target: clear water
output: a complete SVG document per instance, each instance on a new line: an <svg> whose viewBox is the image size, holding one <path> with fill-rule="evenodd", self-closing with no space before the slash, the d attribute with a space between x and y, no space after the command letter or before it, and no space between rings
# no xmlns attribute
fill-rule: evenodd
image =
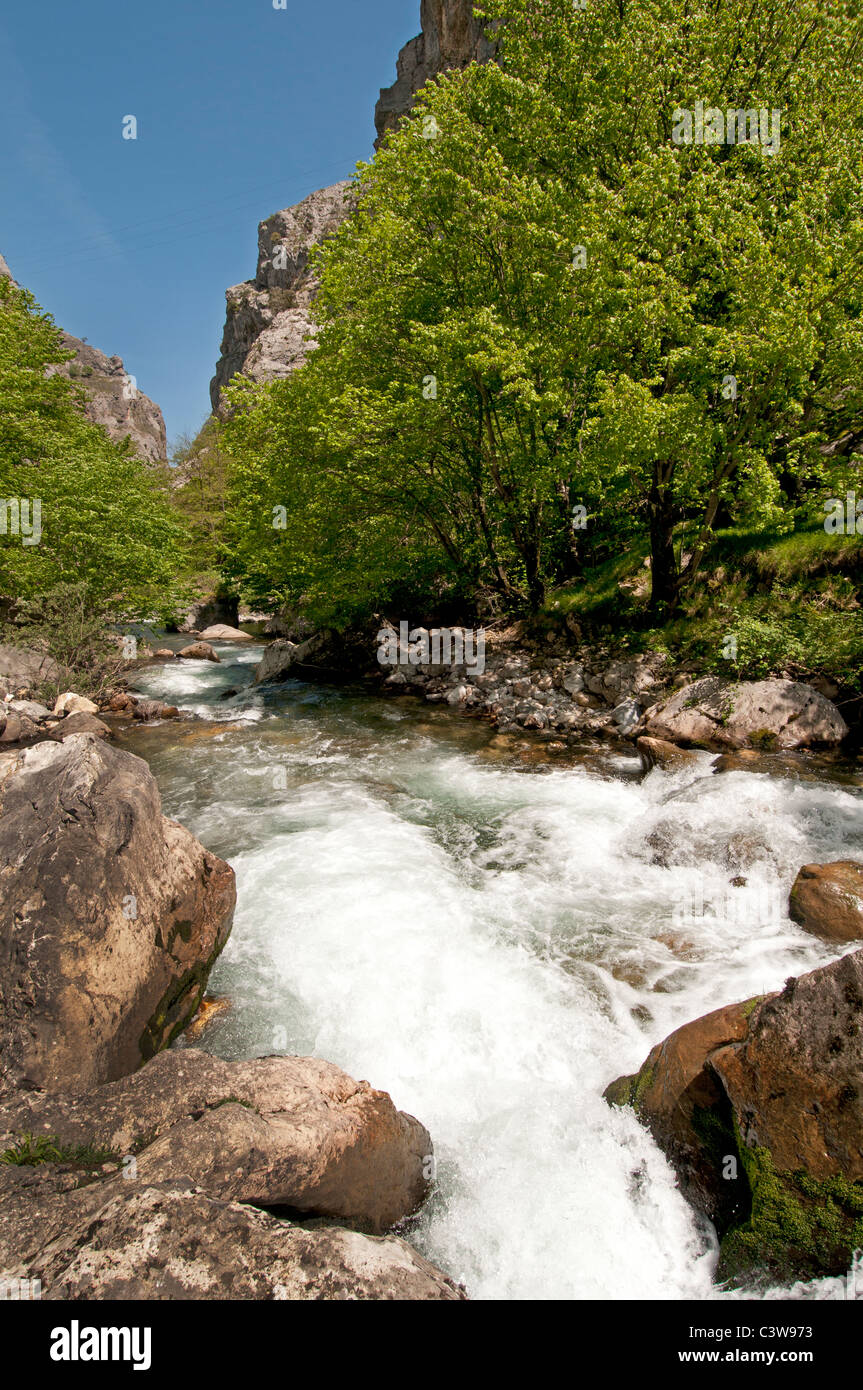
<svg viewBox="0 0 863 1390"><path fill-rule="evenodd" d="M322 1056L390 1093L398 1106L418 1116L433 1135L438 1165L435 1195L408 1233L414 1244L479 1298L704 1298L724 1296L710 1283L716 1259L715 1233L683 1202L665 1158L629 1111L609 1109L601 1094L612 1078L638 1069L651 1046L678 1025L723 1004L771 989L836 955L786 918L787 891L800 864L858 854L863 832L863 797L860 788L798 775L713 774L709 754L673 774L656 769L642 778L638 760L606 749L556 760L528 741L514 744L446 709L293 683L261 692L248 684L261 649L217 646L225 664L185 663L142 671L138 688L197 712L200 721L129 730L124 743L150 761L167 809L237 870L239 901L232 938L211 978L210 992L229 996L233 1007L212 1023L201 1044L227 1059L280 1052ZM824 1280L794 1289L797 1297L842 1297L840 1280Z"/></svg>

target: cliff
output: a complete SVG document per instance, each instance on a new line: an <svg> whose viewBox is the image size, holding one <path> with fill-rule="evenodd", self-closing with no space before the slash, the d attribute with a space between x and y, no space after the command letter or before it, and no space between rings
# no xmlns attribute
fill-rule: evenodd
<svg viewBox="0 0 863 1390"><path fill-rule="evenodd" d="M226 290L227 312L220 357L209 391L214 412L218 410L221 391L237 372L259 382L286 376L303 362L313 343L305 340L313 331L310 309L318 284L309 267L310 251L336 231L351 210L347 197L351 184L345 181L316 192L293 207L278 211L259 224L256 278Z"/></svg>
<svg viewBox="0 0 863 1390"><path fill-rule="evenodd" d="M129 436L139 457L149 463L167 458L166 428L161 410L151 399L138 390L119 356L108 357L97 349L63 331L63 343L66 350L75 354L74 358L60 365L49 367L48 374L62 374L86 390L88 399L83 411L89 420L104 427L111 438L118 442ZM13 279L6 260L0 254L0 275Z"/></svg>
<svg viewBox="0 0 863 1390"><path fill-rule="evenodd" d="M474 16L473 0L421 0L421 33L402 49L397 60L397 79L393 85L382 90L375 111L375 121L379 142L412 107L417 93L428 80L441 72L466 66L473 61L486 62L494 55L494 44L485 37L483 23Z"/></svg>
<svg viewBox="0 0 863 1390"><path fill-rule="evenodd" d="M259 225L259 251L256 278L226 290L227 312L219 359L210 388L213 413L219 413L221 391L238 372L257 382L287 376L304 361L314 342L310 307L318 286L309 269L309 251L336 230L351 210L346 195L351 185L343 182L314 193L295 206L276 213ZM445 70L463 67L475 60L488 61L495 48L484 36L481 22L474 18L472 0L421 0L421 34L407 44L397 59L397 82L381 92L374 116L379 140L411 109L416 93L428 79Z"/></svg>

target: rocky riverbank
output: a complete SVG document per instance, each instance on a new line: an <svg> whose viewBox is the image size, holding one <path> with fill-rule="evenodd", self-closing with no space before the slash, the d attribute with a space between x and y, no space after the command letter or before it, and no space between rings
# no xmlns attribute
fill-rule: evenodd
<svg viewBox="0 0 863 1390"><path fill-rule="evenodd" d="M6 1276L40 1280L46 1299L133 1298L460 1299L465 1294L400 1239L385 1233L414 1212L427 1195L434 1164L431 1137L417 1120L396 1110L389 1097L317 1058L277 1057L228 1064L189 1049L166 1051L196 1015L214 962L231 930L236 894L233 870L162 813L159 792L146 764L88 731L6 751L0 770L0 945L9 967L0 978L0 1261Z"/></svg>

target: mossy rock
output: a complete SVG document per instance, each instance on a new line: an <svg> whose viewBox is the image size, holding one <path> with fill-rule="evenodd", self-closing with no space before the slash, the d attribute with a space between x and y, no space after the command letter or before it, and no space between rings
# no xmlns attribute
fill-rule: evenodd
<svg viewBox="0 0 863 1390"><path fill-rule="evenodd" d="M818 1182L803 1171L791 1173L776 1170L767 1148L747 1148L737 1135L738 1150L751 1193L751 1209L748 1220L731 1230L722 1241L716 1280L738 1282L757 1274L768 1275L771 1281L786 1282L799 1278L842 1274L850 1267L855 1251L863 1247L863 1182L851 1182L838 1175Z"/></svg>

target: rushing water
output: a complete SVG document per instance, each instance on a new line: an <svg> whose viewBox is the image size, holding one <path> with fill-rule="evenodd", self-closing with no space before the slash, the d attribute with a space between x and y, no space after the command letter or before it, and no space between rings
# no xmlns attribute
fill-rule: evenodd
<svg viewBox="0 0 863 1390"><path fill-rule="evenodd" d="M129 731L124 743L152 763L166 808L236 869L239 899L232 938L211 977L210 992L229 996L233 1007L211 1024L201 1045L229 1059L278 1052L322 1056L387 1092L431 1130L438 1160L434 1197L405 1234L476 1298L714 1298L715 1233L688 1208L660 1151L629 1110L612 1110L601 1097L609 1081L640 1066L650 1047L677 1026L717 1006L764 992L836 955L785 916L788 889L801 863L857 855L863 832L863 796L853 783L819 780L804 761L797 775L713 774L709 754L673 774L657 769L644 778L638 760L609 750L546 756L536 743L508 740L445 709L291 682L262 692L249 684L260 649L217 646L224 664L188 662L143 670L137 688L195 711L200 720ZM841 1297L839 1280L796 1288L797 1297Z"/></svg>

